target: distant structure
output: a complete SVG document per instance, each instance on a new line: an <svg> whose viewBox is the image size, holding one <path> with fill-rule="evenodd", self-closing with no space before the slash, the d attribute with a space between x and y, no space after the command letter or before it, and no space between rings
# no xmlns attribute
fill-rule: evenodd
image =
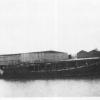
<svg viewBox="0 0 100 100"><path fill-rule="evenodd" d="M70 58L69 57L67 53L55 51L42 51L44 52L39 52L25 53L21 54L21 61L24 62L31 62L29 63L38 62L53 62L62 60L66 60Z"/></svg>
<svg viewBox="0 0 100 100"><path fill-rule="evenodd" d="M12 64L18 64L20 61L20 54L9 54L5 55L0 55L0 65L12 65L10 64L14 65Z"/></svg>
<svg viewBox="0 0 100 100"><path fill-rule="evenodd" d="M66 60L70 58L69 57L67 53L55 51L44 51L40 52L33 52L27 53L15 54L1 55L0 56L0 65L13 65L16 64L14 65L21 63L32 63L47 62L53 62L62 60Z"/></svg>
<svg viewBox="0 0 100 100"><path fill-rule="evenodd" d="M95 49L91 51L90 50L89 55L91 57L100 57L100 51L99 51L96 49Z"/></svg>
<svg viewBox="0 0 100 100"><path fill-rule="evenodd" d="M100 51L99 51L96 49L93 50L89 52L82 50L81 51L77 53L77 58L87 58L96 57L100 57Z"/></svg>
<svg viewBox="0 0 100 100"><path fill-rule="evenodd" d="M77 58L88 58L89 56L88 57L88 52L87 52L83 50L81 50L81 51L77 53Z"/></svg>

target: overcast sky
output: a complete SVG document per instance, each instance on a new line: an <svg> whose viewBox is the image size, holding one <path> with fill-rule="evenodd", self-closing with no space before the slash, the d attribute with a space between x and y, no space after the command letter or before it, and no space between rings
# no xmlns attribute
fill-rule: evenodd
<svg viewBox="0 0 100 100"><path fill-rule="evenodd" d="M34 51L51 50L64 51L70 53L75 53L83 49L88 51L96 48L100 49L100 0L0 0L0 54L11 53L30 52Z"/></svg>

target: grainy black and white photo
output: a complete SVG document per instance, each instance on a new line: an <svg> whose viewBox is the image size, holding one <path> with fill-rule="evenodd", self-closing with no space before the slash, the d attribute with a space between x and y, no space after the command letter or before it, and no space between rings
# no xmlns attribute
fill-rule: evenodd
<svg viewBox="0 0 100 100"><path fill-rule="evenodd" d="M0 97L99 97L100 95L100 0L0 0Z"/></svg>

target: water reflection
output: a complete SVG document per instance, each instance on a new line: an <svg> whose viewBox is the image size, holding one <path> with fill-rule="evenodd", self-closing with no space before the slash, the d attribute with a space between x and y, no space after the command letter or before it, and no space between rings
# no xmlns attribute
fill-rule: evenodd
<svg viewBox="0 0 100 100"><path fill-rule="evenodd" d="M0 96L5 97L45 97L43 96L47 97L64 96L64 97L73 96L100 96L100 81L99 79L95 80L76 80L67 79L63 80L27 80L29 81L25 80L0 80Z"/></svg>

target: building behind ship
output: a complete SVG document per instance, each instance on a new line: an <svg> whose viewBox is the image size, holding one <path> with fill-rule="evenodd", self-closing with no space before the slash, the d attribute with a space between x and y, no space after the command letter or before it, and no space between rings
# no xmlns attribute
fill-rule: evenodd
<svg viewBox="0 0 100 100"><path fill-rule="evenodd" d="M38 52L24 53L18 54L0 55L0 65L15 65L21 63L32 63L47 62L53 62L63 60L67 60L69 57L67 53L60 52L54 51L45 51L43 52Z"/></svg>
<svg viewBox="0 0 100 100"><path fill-rule="evenodd" d="M89 58L96 57L100 57L100 51L99 51L96 49L93 50L89 52L82 50L81 51L77 53L77 58Z"/></svg>
<svg viewBox="0 0 100 100"><path fill-rule="evenodd" d="M24 62L28 62L32 63L39 62L53 62L63 60L67 60L68 58L68 54L66 53L54 51L45 51L43 52L37 52L29 53L25 53L21 54L21 61Z"/></svg>

